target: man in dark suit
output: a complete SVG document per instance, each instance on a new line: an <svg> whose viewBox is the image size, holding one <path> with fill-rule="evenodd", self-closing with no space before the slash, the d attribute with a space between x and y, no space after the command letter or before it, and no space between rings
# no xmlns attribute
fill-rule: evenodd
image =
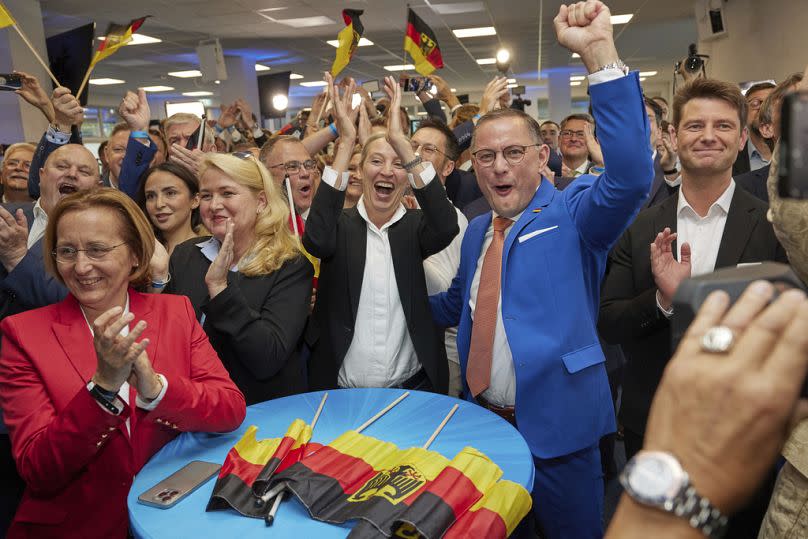
<svg viewBox="0 0 808 539"><path fill-rule="evenodd" d="M744 173L734 177L735 182L741 187L754 196L768 204L769 198L767 187L767 181L770 170L770 165L767 165L762 168Z"/></svg>
<svg viewBox="0 0 808 539"><path fill-rule="evenodd" d="M748 139L743 147L739 152L736 160L733 165L733 176L738 176L745 173L754 171L768 165L771 155L771 151L759 129L758 112L763 102L776 87L772 82L762 82L752 86L747 90L745 97L748 107L747 127L749 135Z"/></svg>
<svg viewBox="0 0 808 539"><path fill-rule="evenodd" d="M662 108L654 101L645 97L645 106L651 128L650 143L654 159L654 178L648 198L642 209L650 207L660 203L673 194L677 192L679 180L677 166L677 155L671 146L668 138L664 137L661 131Z"/></svg>
<svg viewBox="0 0 808 539"><path fill-rule="evenodd" d="M455 167L445 180L445 187L447 195L454 205L462 211L470 203L483 196L479 188L476 177L473 170L469 171L461 170Z"/></svg>

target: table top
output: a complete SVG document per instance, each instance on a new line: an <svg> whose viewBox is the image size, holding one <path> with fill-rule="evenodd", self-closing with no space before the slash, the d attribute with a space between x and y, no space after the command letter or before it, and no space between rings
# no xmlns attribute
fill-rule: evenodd
<svg viewBox="0 0 808 539"><path fill-rule="evenodd" d="M268 530L262 520L245 517L232 510L204 512L216 480L210 480L172 508L160 509L137 503L138 496L192 460L201 460L222 463L228 452L250 425L258 426L257 439L281 437L294 419L299 418L310 424L324 392L313 392L273 400L248 407L246 418L238 430L228 434L184 433L161 449L143 468L135 478L127 500L131 527L135 536L143 539L184 536L189 537L263 537L269 534L288 536L288 532L303 533L303 537L344 538L355 524L349 523L341 526L315 521L296 498L290 496L280 507L273 526ZM429 448L451 460L463 447L472 446L485 454L503 470L503 477L532 490L534 470L533 459L526 443L513 426L489 411L472 403L433 393L411 391L409 396L365 430L364 434L397 444L399 448L422 446L455 403L460 407ZM326 445L347 430L356 428L405 391L398 389L344 389L330 391L326 404L313 432L312 441Z"/></svg>

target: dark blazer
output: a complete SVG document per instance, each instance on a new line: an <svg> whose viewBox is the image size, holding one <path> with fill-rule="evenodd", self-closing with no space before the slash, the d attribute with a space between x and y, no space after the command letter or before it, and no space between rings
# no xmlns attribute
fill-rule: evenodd
<svg viewBox="0 0 808 539"><path fill-rule="evenodd" d="M601 295L598 326L602 336L610 343L622 345L627 361L625 370L620 418L626 428L638 434L643 434L652 399L671 354L670 322L656 307L656 289L650 266L649 246L657 234L666 227L676 232L678 196L671 196L660 204L641 212L635 221L622 236L610 255ZM739 263L770 261L787 262L785 252L776 239L771 225L766 218L767 206L736 185L715 265L716 269L735 266Z"/></svg>
<svg viewBox="0 0 808 539"><path fill-rule="evenodd" d="M491 211L492 209L489 202L484 196L480 196L480 197L466 205L462 210L464 215L470 223L475 218Z"/></svg>
<svg viewBox="0 0 808 539"><path fill-rule="evenodd" d="M560 177L562 174L562 158L559 152L555 150L550 149L547 167L555 173L556 177Z"/></svg>
<svg viewBox="0 0 808 539"><path fill-rule="evenodd" d="M473 171L465 171L455 168L445 181L445 188L447 195L452 203L462 211L471 202L482 196L482 193L477 182L476 176Z"/></svg>
<svg viewBox="0 0 808 539"><path fill-rule="evenodd" d="M244 394L248 405L304 391L303 368L299 360L298 348L308 313L312 287L313 268L307 259L301 255L270 274L253 277L246 276L238 272L228 272L228 287L211 300L204 279L211 263L196 245L209 238L202 237L189 240L177 246L170 257L169 270L172 277L163 293L183 294L190 298L198 320L205 316L203 326L220 358L235 383Z"/></svg>
<svg viewBox="0 0 808 539"><path fill-rule="evenodd" d="M302 243L308 252L321 259L318 294L313 317L319 328L320 337L314 348L308 365L310 390L336 388L339 371L352 340L362 287L367 243L367 224L356 208L342 209L345 193L323 182L315 195ZM436 392L446 393L448 386L448 368L442 334L438 333L432 321L424 275L423 260L447 247L458 233L457 216L439 180L434 178L425 188L413 190L421 209L408 211L401 219L389 227L388 231L397 287L409 332L417 357Z"/></svg>
<svg viewBox="0 0 808 539"><path fill-rule="evenodd" d="M737 156L736 161L734 162L732 171L733 177L746 173L750 171L750 165L749 154L748 149L749 141L748 139L746 143L743 147L739 152Z"/></svg>
<svg viewBox="0 0 808 539"><path fill-rule="evenodd" d="M754 196L768 204L769 202L769 195L767 185L768 178L770 170L770 165L767 165L762 168L744 173L734 177L735 182Z"/></svg>
<svg viewBox="0 0 808 539"><path fill-rule="evenodd" d="M665 180L664 172L661 167L659 154L657 154L654 160L654 178L648 198L642 208L643 209L659 204L670 196L678 192L678 187L670 187Z"/></svg>

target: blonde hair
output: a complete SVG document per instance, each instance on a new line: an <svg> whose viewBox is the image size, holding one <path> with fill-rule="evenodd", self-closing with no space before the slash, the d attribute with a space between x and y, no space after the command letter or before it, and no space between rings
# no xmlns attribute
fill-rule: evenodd
<svg viewBox="0 0 808 539"><path fill-rule="evenodd" d="M15 143L7 147L3 155L4 161L8 159L13 153L19 150L26 150L35 153L36 149L35 145L25 142L18 142L20 143Z"/></svg>
<svg viewBox="0 0 808 539"><path fill-rule="evenodd" d="M364 166L364 164L367 158L369 153L368 149L373 142L380 139L386 139L387 133L386 128L384 132L378 132L373 134L367 139L362 147L361 155L360 166Z"/></svg>
<svg viewBox="0 0 808 539"><path fill-rule="evenodd" d="M251 155L243 159L234 155L210 153L206 155L199 172L200 180L209 167L216 168L236 182L252 191L256 196L263 191L267 200L267 206L257 215L254 229L255 237L252 245L241 259L245 262L239 265L239 271L246 276L256 276L268 274L280 268L285 262L293 259L301 254L299 242L289 228L290 211L278 185L273 181L267 168Z"/></svg>
<svg viewBox="0 0 808 539"><path fill-rule="evenodd" d="M43 238L44 260L45 267L60 283L66 284L57 269L55 260L52 254L57 242L57 229L59 221L65 214L99 208L109 209L118 216L121 225L122 239L135 255L138 265L132 268L129 280L132 286L137 288L151 282L150 263L155 247L155 238L151 224L135 202L127 195L116 189L100 187L74 193L61 200L49 214L47 227Z"/></svg>

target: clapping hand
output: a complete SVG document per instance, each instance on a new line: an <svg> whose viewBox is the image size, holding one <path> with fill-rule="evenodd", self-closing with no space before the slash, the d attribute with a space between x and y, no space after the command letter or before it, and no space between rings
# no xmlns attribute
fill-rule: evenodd
<svg viewBox="0 0 808 539"><path fill-rule="evenodd" d="M119 307L113 307L97 318L93 323L94 336L93 342L97 358L97 368L92 380L104 389L112 391L118 391L123 383L127 381L132 373L133 365L135 361L146 349L149 343L148 338L136 342L148 325L142 320L129 330L128 336L121 336L121 330L134 320L134 316L131 312L121 316L123 309Z"/></svg>
<svg viewBox="0 0 808 539"><path fill-rule="evenodd" d="M173 144L171 147L171 151L169 159L170 162L180 165L191 171L197 177L206 153L198 149L190 150L178 144Z"/></svg>
<svg viewBox="0 0 808 539"><path fill-rule="evenodd" d="M594 135L592 125L587 122L584 125L584 136L587 149L591 162L596 166L604 167L604 160L601 148L601 146Z"/></svg>
<svg viewBox="0 0 808 539"><path fill-rule="evenodd" d="M654 242L650 244L650 252L651 268L655 283L659 292L660 305L666 310L670 309L674 295L681 282L691 276L691 246L686 242L681 245L681 256L679 262L674 258L672 245L678 234L671 232L670 228L666 228L657 235Z"/></svg>
<svg viewBox="0 0 808 539"><path fill-rule="evenodd" d="M205 283L208 289L211 300L228 286L227 278L234 261L234 241L233 237L234 225L232 219L228 219L226 225L226 233L218 254L209 267L205 277Z"/></svg>
<svg viewBox="0 0 808 539"><path fill-rule="evenodd" d="M27 253L28 228L27 224L27 220L22 209L18 209L15 215L13 215L3 207L0 207L0 261L7 272L11 272Z"/></svg>
<svg viewBox="0 0 808 539"><path fill-rule="evenodd" d="M482 116L498 107L502 96L508 92L507 84L507 78L498 76L488 83L485 89L479 105L479 114Z"/></svg>

